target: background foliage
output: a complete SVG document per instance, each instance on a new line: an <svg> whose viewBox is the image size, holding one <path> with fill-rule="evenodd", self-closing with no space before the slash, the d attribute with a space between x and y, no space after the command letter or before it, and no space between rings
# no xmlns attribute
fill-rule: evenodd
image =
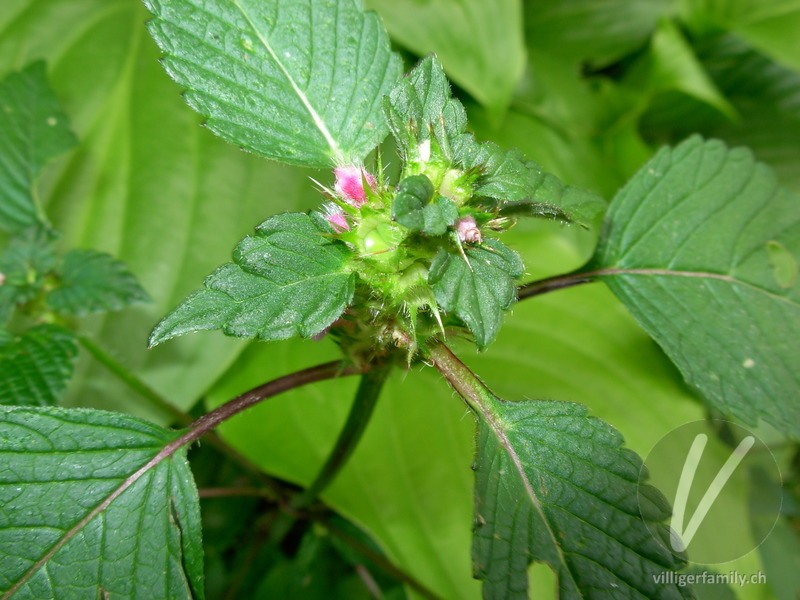
<svg viewBox="0 0 800 600"><path fill-rule="evenodd" d="M231 246L272 213L316 207L320 199L308 177L330 184L331 174L277 165L237 150L205 131L157 62L159 53L143 25L149 15L139 0L5 0L0 7L0 77L39 58L47 60L51 82L81 144L45 169L38 192L55 226L63 232L59 245L105 251L125 261L154 301L114 315L82 318L80 327L181 409L212 407L262 381L337 356L332 342L247 343L214 334L188 336L146 351L147 334L160 317L182 300L217 265L229 260ZM775 167L783 184L800 191L800 4L795 0L633 0L452 1L371 0L410 67L420 54L437 52L469 112L476 136L520 149L567 182L610 197L662 143L677 142L694 131L752 147L757 157ZM324 495L325 502L368 531L394 562L445 598L476 598L480 593L470 569L472 420L444 383L430 372L394 373L352 462ZM630 447L644 456L662 434L707 412L661 352L605 288L595 284L533 299L516 306L490 352L478 355L466 346L458 350L500 396L550 398L580 402L621 431ZM355 382L343 380L294 391L229 422L222 431L226 439L271 474L302 484L311 481L331 446L350 404ZM548 223L525 223L507 236L535 278L579 267L590 255L593 234ZM800 555L796 533L784 520L760 550L724 567L749 572L765 568L769 584L730 591L740 599L795 599L797 563L780 564ZM165 424L168 419L83 354L64 404L121 410ZM209 597L215 597L213 573L223 570L226 539L207 521L227 512L210 503L206 513ZM759 529L758 513L749 507L753 486L730 511L751 521L725 535L748 536ZM533 597L551 595L552 581L545 568L532 570ZM241 584L263 587L266 580ZM785 466L789 453L778 453Z"/></svg>

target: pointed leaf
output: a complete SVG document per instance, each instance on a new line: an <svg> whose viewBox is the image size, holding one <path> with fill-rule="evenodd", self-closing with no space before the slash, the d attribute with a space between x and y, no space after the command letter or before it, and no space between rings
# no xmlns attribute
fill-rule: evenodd
<svg viewBox="0 0 800 600"><path fill-rule="evenodd" d="M33 327L21 335L15 336L5 331L0 336L0 404L27 405L39 405L43 406L56 404L65 392L67 384L73 372L73 360L77 354L77 347L74 335L58 325L44 324Z"/></svg>
<svg viewBox="0 0 800 600"><path fill-rule="evenodd" d="M92 312L101 312L119 309L127 305L139 302L149 302L150 298L124 263L115 259L111 255L91 250L76 249L67 253L56 273L61 284L47 294L47 302L55 310L63 314L81 315Z"/></svg>
<svg viewBox="0 0 800 600"><path fill-rule="evenodd" d="M800 405L796 400L800 385L800 358L797 342L800 337L800 286L797 275L800 258L800 202L795 194L779 186L771 169L756 162L746 149L729 150L720 142L694 137L673 149L662 149L613 199L607 217L606 232L594 260L604 280L679 367L687 381L694 386L719 410L750 422L762 417L786 433L800 435Z"/></svg>
<svg viewBox="0 0 800 600"><path fill-rule="evenodd" d="M465 250L466 260L461 255L441 249L431 265L429 277L438 304L444 311L455 313L467 326L473 334L477 345L481 350L492 342L500 329L504 309L508 309L516 297L516 288L513 279L521 275L524 268L518 255L498 241L489 239L484 241L481 247L470 247Z"/></svg>
<svg viewBox="0 0 800 600"><path fill-rule="evenodd" d="M390 50L388 37L376 13L365 13L357 0L305 0L290 2L283 0L215 0L201 3L190 0L144 0L156 18L150 22L150 31L165 55L163 64L174 80L187 89L186 101L208 119L206 126L226 140L258 154L295 165L325 167L335 163L358 163L384 138L386 131L381 114L381 100L400 75L400 59Z"/></svg>
<svg viewBox="0 0 800 600"><path fill-rule="evenodd" d="M9 231L18 231L34 225L41 219L32 192L32 188L43 166L53 158L65 152L75 145L76 139L70 130L68 121L47 81L45 63L40 61L30 65L22 71L13 73L0 83L0 228Z"/></svg>
<svg viewBox="0 0 800 600"><path fill-rule="evenodd" d="M656 582L661 573L683 567L661 541L653 538L649 530L670 515L669 506L661 494L650 486L639 487L641 460L635 453L622 447L622 436L602 420L588 416L583 405L554 401L507 402L493 396L486 396L492 419L482 419L479 428L476 476L476 506L473 557L476 577L484 580L484 598L527 599L527 568L532 561L546 562L557 573L560 600L599 599L675 600L693 597L689 588ZM663 540L668 540L668 528L662 524Z"/></svg>
<svg viewBox="0 0 800 600"><path fill-rule="evenodd" d="M203 599L202 547L200 538L199 501L184 450L167 447L181 435L133 417L110 412L78 409L0 407L0 536L0 592L5 592L4 598L94 599L101 597L128 599L140 598Z"/></svg>
<svg viewBox="0 0 800 600"><path fill-rule="evenodd" d="M221 329L226 335L273 340L285 339L295 335L311 337L321 332L340 316L353 298L355 275L344 268L351 252L344 243L326 238L331 231L307 214L287 213L271 218L259 226L255 236L249 236L240 242L234 253L235 264L225 264L205 280L204 289L190 296L156 326L150 338L151 346L182 334L198 330Z"/></svg>

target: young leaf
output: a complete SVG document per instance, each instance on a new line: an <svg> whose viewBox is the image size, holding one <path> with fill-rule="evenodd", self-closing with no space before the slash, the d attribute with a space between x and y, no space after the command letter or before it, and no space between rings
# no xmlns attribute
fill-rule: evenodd
<svg viewBox="0 0 800 600"><path fill-rule="evenodd" d="M466 248L466 260L461 255L441 249L432 262L428 281L432 285L438 305L445 311L454 313L461 318L473 334L478 348L483 349L494 340L502 322L503 311L509 308L516 297L516 287L512 279L521 276L524 267L518 255L500 242L487 238L481 246Z"/></svg>
<svg viewBox="0 0 800 600"><path fill-rule="evenodd" d="M77 354L77 347L74 335L58 325L44 324L33 327L20 336L15 336L5 331L0 331L0 404L48 406L56 404L66 390L66 386L73 373L73 360Z"/></svg>
<svg viewBox="0 0 800 600"><path fill-rule="evenodd" d="M475 143L471 135L460 137L456 152L458 159L466 169L480 169L481 175L476 184L476 194L496 200L500 214L514 214L522 216L543 217L579 224L587 228L596 223L606 208L606 202L597 195L583 189L565 185L555 176L544 172L537 162L525 159L519 150L504 151L492 142Z"/></svg>
<svg viewBox="0 0 800 600"><path fill-rule="evenodd" d="M39 227L34 227L12 237L9 241L0 259L0 272L2 279L0 286L0 322L5 323L10 317L16 305L24 303L35 297L41 289L44 277L55 268L56 262L54 236L51 232Z"/></svg>
<svg viewBox="0 0 800 600"><path fill-rule="evenodd" d="M797 276L800 257L800 202L795 194L779 186L770 168L756 162L746 149L729 150L720 142L692 138L673 149L663 149L633 177L612 201L607 217L606 231L592 263L598 273L683 372L684 377L720 410L752 423L761 416L783 432L800 435L800 405L795 401L800 381L800 355L796 349L800 333L800 287Z"/></svg>
<svg viewBox="0 0 800 600"><path fill-rule="evenodd" d="M429 151L424 149L428 141L435 142L444 157L452 160L451 141L463 133L467 123L465 111L460 102L452 97L449 82L439 62L430 55L418 63L411 72L399 81L388 97L384 99L384 111L389 128L396 140L404 157L409 161L424 160Z"/></svg>
<svg viewBox="0 0 800 600"><path fill-rule="evenodd" d="M144 0L154 17L148 28L165 55L163 62L170 76L187 89L186 100L197 111L208 118L207 126L222 138L258 154L295 165L319 167L360 162L385 136L386 131L381 112L381 100L401 74L400 60L390 49L388 37L376 13L364 13L358 0L243 0L203 2L201 10L193 0Z"/></svg>
<svg viewBox="0 0 800 600"><path fill-rule="evenodd" d="M14 232L33 226L42 219L34 198L32 188L43 166L53 158L65 152L75 145L76 139L70 130L68 121L47 81L45 63L40 61L30 65L20 72L13 73L0 83L0 228Z"/></svg>
<svg viewBox="0 0 800 600"><path fill-rule="evenodd" d="M67 252L56 272L61 284L47 293L47 302L53 309L63 314L81 315L86 313L116 310L133 303L150 301L149 296L123 262L115 259L111 255L91 250L82 250L78 249Z"/></svg>
<svg viewBox="0 0 800 600"><path fill-rule="evenodd" d="M0 587L3 599L22 598L163 598L186 600L204 598L199 502L184 448L173 444L180 435L134 417L103 411L77 409L0 407L0 505L4 506L0 518Z"/></svg>
<svg viewBox="0 0 800 600"><path fill-rule="evenodd" d="M157 325L150 337L150 345L154 346L173 337L197 330L222 329L225 334L238 337L256 337L263 340L281 340L298 334L304 337L311 337L322 331L341 315L354 296L355 274L348 271L345 264L351 253L344 243L323 237L331 231L307 214L287 213L269 219L258 227L255 236L249 236L240 242L234 253L235 264L225 264L205 280L203 289L191 295Z"/></svg>
<svg viewBox="0 0 800 600"><path fill-rule="evenodd" d="M429 346L430 358L454 389L464 398L479 418L477 448L473 566L476 578L484 580L483 598L527 599L527 567L534 561L547 563L557 574L560 600L619 598L623 599L674 600L693 597L690 588L656 582L657 575L683 567L684 561L667 550L669 530L662 522L670 513L666 499L654 488L640 483L642 460L632 451L622 448L622 436L604 421L587 416L587 409L579 404L555 401L505 401L495 396L450 350L440 343ZM651 527L661 532L661 541L652 537Z"/></svg>
<svg viewBox="0 0 800 600"><path fill-rule="evenodd" d="M427 162L427 155L436 153L450 164L478 174L475 184L475 195L494 199L498 209L502 210L506 203L513 203L517 214L554 218L587 226L592 225L605 208L605 202L594 194L565 185L553 175L544 173L538 164L525 158L518 150L504 151L492 142L477 142L471 133L465 133L466 115L460 102L452 97L449 84L441 65L434 57L428 57L420 62L409 75L400 81L385 102L385 112L391 130L407 160L413 162Z"/></svg>

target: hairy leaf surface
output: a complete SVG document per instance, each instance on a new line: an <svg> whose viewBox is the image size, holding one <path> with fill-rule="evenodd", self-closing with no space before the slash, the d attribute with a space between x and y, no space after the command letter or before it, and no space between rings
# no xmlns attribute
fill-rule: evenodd
<svg viewBox="0 0 800 600"><path fill-rule="evenodd" d="M503 312L512 304L516 297L516 287L513 280L522 274L524 267L518 255L500 242L491 239L484 241L481 247L471 247L465 250L466 257L442 249L433 260L428 281L432 284L436 299L441 308L448 312L453 312L461 318L473 334L477 346L482 350L495 339L502 323Z"/></svg>
<svg viewBox="0 0 800 600"><path fill-rule="evenodd" d="M149 296L123 262L115 259L110 254L89 250L76 249L67 253L56 272L60 285L48 293L47 298L48 304L57 311L66 314L80 315L93 312L100 312L119 309L130 304L150 301Z"/></svg>
<svg viewBox="0 0 800 600"><path fill-rule="evenodd" d="M31 328L21 335L16 336L5 331L0 331L0 404L25 405L39 405L43 406L56 404L65 392L67 384L73 372L73 360L77 354L77 346L74 335L60 326L49 324L42 324Z"/></svg>
<svg viewBox="0 0 800 600"><path fill-rule="evenodd" d="M205 280L204 289L191 295L157 325L150 338L151 346L185 333L201 330L222 329L225 334L238 337L256 337L263 340L280 340L296 335L311 337L321 332L340 316L351 300L354 292L355 275L344 268L350 252L344 243L326 238L331 231L317 220L304 213L286 213L267 220L258 227L255 236L249 236L240 242L234 253L235 264L225 264Z"/></svg>
<svg viewBox="0 0 800 600"><path fill-rule="evenodd" d="M728 150L720 141L704 141L695 136L673 149L663 149L623 188L611 203L604 236L594 260L594 266L604 270L604 280L679 367L687 381L698 389L717 409L752 423L760 416L786 433L800 434L800 405L797 401L800 387L800 286L797 279L800 256L800 202L795 194L779 186L771 169L755 161L747 149Z"/></svg>
<svg viewBox="0 0 800 600"><path fill-rule="evenodd" d="M164 449L180 435L136 418L109 412L76 409L0 407L0 566L0 589L3 599L46 598L69 600L94 600L103 596L124 599L203 599L203 581L199 505L196 489L183 449Z"/></svg>
<svg viewBox="0 0 800 600"><path fill-rule="evenodd" d="M479 426L476 477L476 504L473 558L476 577L484 580L484 598L528 599L527 568L532 561L546 562L557 572L560 600L608 598L650 600L692 598L691 588L657 583L653 577L684 565L647 528L670 516L668 503L655 488L638 484L642 460L632 451L622 448L622 436L605 422L587 415L587 408L578 404L554 401L506 402L489 394L486 398L491 416L484 416ZM664 541L668 539L668 528L662 524ZM636 494L644 498L641 507Z"/></svg>
<svg viewBox="0 0 800 600"><path fill-rule="evenodd" d="M360 162L385 136L386 131L381 112L381 100L400 75L400 59L390 50L388 37L376 13L365 13L357 0L231 0L148 0L144 2L157 18L150 22L150 31L165 55L164 65L170 75L187 90L186 97L189 104L208 119L207 126L224 139L263 156L295 165L325 167L335 164Z"/></svg>
<svg viewBox="0 0 800 600"><path fill-rule="evenodd" d="M0 228L9 231L18 231L34 225L42 218L34 198L32 188L43 166L52 159L70 149L77 141L70 130L68 121L47 81L45 63L40 61L31 64L22 71L13 73L0 83Z"/></svg>

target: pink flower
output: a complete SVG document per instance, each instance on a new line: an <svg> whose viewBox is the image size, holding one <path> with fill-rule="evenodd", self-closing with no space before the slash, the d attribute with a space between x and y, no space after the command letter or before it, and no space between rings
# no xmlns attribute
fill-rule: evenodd
<svg viewBox="0 0 800 600"><path fill-rule="evenodd" d="M351 167L338 167L334 169L336 180L334 188L341 199L357 208L362 206L367 202L363 181L365 180L371 188L376 184L375 178L361 167L349 166Z"/></svg>
<svg viewBox="0 0 800 600"><path fill-rule="evenodd" d="M471 243L479 243L483 240L479 229L473 216L469 215L458 219L454 225L456 233L461 241Z"/></svg>
<svg viewBox="0 0 800 600"><path fill-rule="evenodd" d="M338 212L336 213L328 214L326 218L329 224L335 229L337 233L341 233L345 231L349 231L350 227L343 212Z"/></svg>

